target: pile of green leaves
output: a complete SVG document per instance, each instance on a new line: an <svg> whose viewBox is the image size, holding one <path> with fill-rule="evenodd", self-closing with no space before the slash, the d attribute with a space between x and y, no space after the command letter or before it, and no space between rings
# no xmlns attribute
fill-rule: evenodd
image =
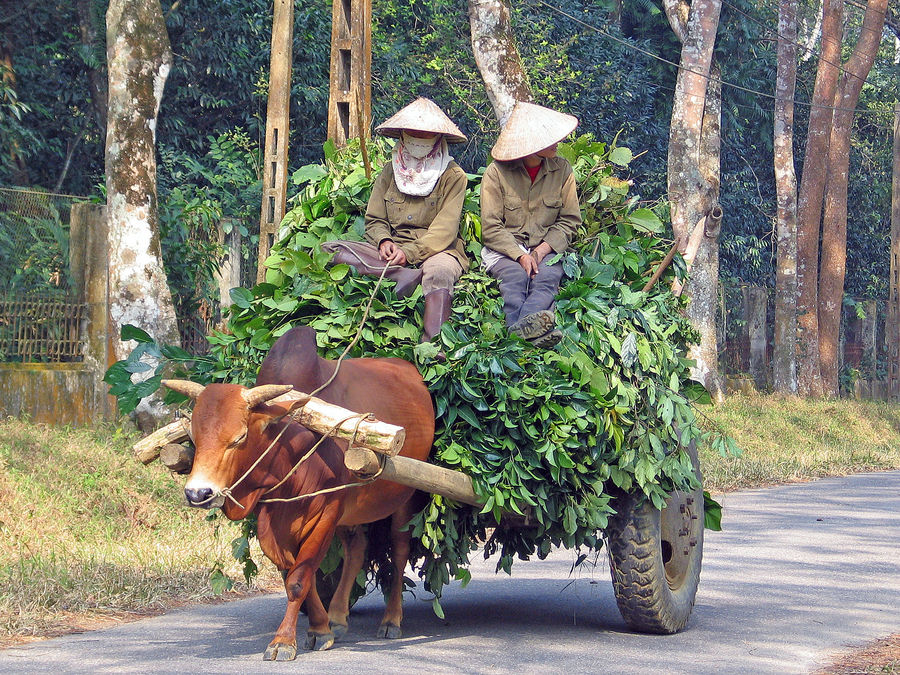
<svg viewBox="0 0 900 675"><path fill-rule="evenodd" d="M396 356L416 362L435 400L437 429L432 462L467 473L484 501L483 509L461 507L435 494L413 523L420 574L436 596L452 577L466 580L468 555L493 527L485 552L501 551L498 567L509 571L514 557L545 556L553 545L599 549L614 490L639 491L660 508L670 490L692 485L691 463L676 439L676 427L684 444L701 437L690 401L706 393L689 379L684 344L695 337L665 279L647 293L641 289L668 249L658 217L628 196L629 184L614 175L631 161L631 151L582 138L559 149L575 168L586 222L575 241L578 251L559 258L568 276L558 296L557 313L564 340L553 350L540 350L506 331L496 282L473 266L458 283L451 316L437 342L418 344L423 306L420 289L406 299L397 299L392 283L358 275L345 265L330 266L330 255L318 249L319 242L339 238L362 238L362 219L371 184L356 146L340 151L326 144L324 164L302 167L292 177L299 191L284 222L287 228L267 262L266 282L251 289L235 289L228 332L212 334L212 360L199 365L199 379L252 383L259 365L274 341L296 324L314 327L321 354L335 359L355 336L367 301L374 292L374 302L358 343L349 356ZM470 251L477 253L479 176L471 174L462 230ZM504 514L530 514L531 528L503 527ZM385 162L385 147L369 146L376 167ZM445 363L434 358L439 349L447 353ZM678 262L666 277L683 270Z"/></svg>

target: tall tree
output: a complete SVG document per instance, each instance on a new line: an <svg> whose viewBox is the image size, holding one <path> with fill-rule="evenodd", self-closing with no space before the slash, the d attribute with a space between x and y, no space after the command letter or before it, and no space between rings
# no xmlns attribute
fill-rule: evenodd
<svg viewBox="0 0 900 675"><path fill-rule="evenodd" d="M101 3L96 0L77 0L77 8L83 56L85 62L88 68L88 80L91 105L96 124L101 134L105 137L108 93L104 59L102 51L103 47L103 37L101 32L102 18Z"/></svg>
<svg viewBox="0 0 900 675"><path fill-rule="evenodd" d="M718 277L718 243L722 214L718 201L720 155L721 83L713 63L713 54L722 0L695 0L689 4L682 0L663 0L669 22L682 47L670 125L668 164L668 189L673 230L681 252L690 268L687 290L691 298L687 311L691 322L700 335L700 342L692 346L689 354L696 362L692 375L707 388L714 400L723 400L724 391L719 374L715 317Z"/></svg>
<svg viewBox="0 0 900 675"><path fill-rule="evenodd" d="M109 237L109 311L114 334L114 352L117 359L125 359L130 351L127 343L118 339L121 326L131 324L141 328L158 340L173 344L180 343L172 299L162 262L158 226L156 178L155 130L164 85L172 63L172 54L159 0L111 0L107 12L107 58L109 78L109 102L106 147L106 178ZM151 424L164 413L158 402L146 400L137 411L139 421Z"/></svg>
<svg viewBox="0 0 900 675"><path fill-rule="evenodd" d="M7 40L5 35L0 35L0 103L18 119L21 114L21 106L18 100L16 76L14 68L11 42ZM11 182L16 185L27 186L31 184L26 159L24 155L17 125L5 125L1 130L5 137L3 141L9 152L7 160Z"/></svg>
<svg viewBox="0 0 900 675"><path fill-rule="evenodd" d="M774 168L777 197L777 261L776 266L774 346L772 363L773 387L776 392L788 394L796 393L796 328L797 212L797 181L794 163L793 140L794 97L797 73L797 0L779 0L777 60L774 115Z"/></svg>
<svg viewBox="0 0 900 675"><path fill-rule="evenodd" d="M882 37L888 0L868 0L859 37L850 57L844 66L835 98L835 107L828 153L828 171L824 202L818 312L821 373L825 395L838 396L839 344L840 322L846 272L847 242L847 206L850 141L854 113L862 88L875 60Z"/></svg>
<svg viewBox="0 0 900 675"><path fill-rule="evenodd" d="M517 100L532 102L532 94L513 35L508 0L469 0L469 14L472 46L476 64L484 81L488 96L500 125L505 124Z"/></svg>
<svg viewBox="0 0 900 675"><path fill-rule="evenodd" d="M818 333L818 260L820 229L827 164L827 157L841 54L842 0L823 0L822 43L811 104L806 151L798 196L797 263L797 319L798 323L797 366L798 393L805 396L821 396L823 392L820 365Z"/></svg>

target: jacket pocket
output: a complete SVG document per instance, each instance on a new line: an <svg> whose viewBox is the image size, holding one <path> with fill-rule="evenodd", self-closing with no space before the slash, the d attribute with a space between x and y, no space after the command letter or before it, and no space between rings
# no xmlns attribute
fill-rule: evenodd
<svg viewBox="0 0 900 675"><path fill-rule="evenodd" d="M410 218L409 206L404 195L400 194L391 194L385 196L385 204L389 222L394 227L407 225Z"/></svg>
<svg viewBox="0 0 900 675"><path fill-rule="evenodd" d="M553 209L558 209L562 207L562 199L558 197L545 196L543 199L543 203L545 207Z"/></svg>
<svg viewBox="0 0 900 675"><path fill-rule="evenodd" d="M524 210L522 200L517 197L507 196L503 200L504 210L504 214L503 218L506 228L517 230L523 226L524 222Z"/></svg>

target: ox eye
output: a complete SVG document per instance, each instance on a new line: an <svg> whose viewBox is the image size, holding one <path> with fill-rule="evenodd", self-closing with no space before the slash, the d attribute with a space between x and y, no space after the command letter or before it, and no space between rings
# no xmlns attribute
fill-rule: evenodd
<svg viewBox="0 0 900 675"><path fill-rule="evenodd" d="M232 441L229 445L229 447L235 447L243 443L247 436L247 432L246 430L235 438Z"/></svg>

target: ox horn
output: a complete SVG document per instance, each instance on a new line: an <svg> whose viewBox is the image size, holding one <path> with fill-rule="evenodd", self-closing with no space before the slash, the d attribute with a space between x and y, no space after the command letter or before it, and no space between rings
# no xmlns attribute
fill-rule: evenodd
<svg viewBox="0 0 900 675"><path fill-rule="evenodd" d="M273 399L292 390L292 385L267 384L254 387L251 389L245 389L240 393L250 409L260 404Z"/></svg>
<svg viewBox="0 0 900 675"><path fill-rule="evenodd" d="M162 380L161 384L174 391L188 396L193 399L195 399L202 393L205 388L204 385L188 380Z"/></svg>

